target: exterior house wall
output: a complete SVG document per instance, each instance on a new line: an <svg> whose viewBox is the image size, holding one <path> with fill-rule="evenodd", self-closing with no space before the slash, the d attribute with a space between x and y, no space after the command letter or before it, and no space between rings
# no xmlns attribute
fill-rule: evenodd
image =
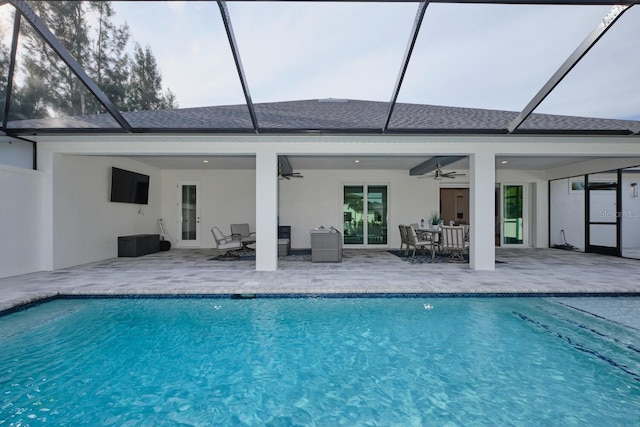
<svg viewBox="0 0 640 427"><path fill-rule="evenodd" d="M53 160L53 176L52 180L53 206L53 268L58 269L117 257L117 236L137 234L159 234L158 220L160 211L161 187L161 174L154 168L126 158L110 157L54 155ZM112 166L150 175L149 205L142 205L123 203L113 203L109 201Z"/></svg>
<svg viewBox="0 0 640 427"><path fill-rule="evenodd" d="M390 249L400 247L400 238L397 225L420 222L421 217L427 219L430 212L438 210L439 202L439 194L437 184L433 179L412 177L406 171L390 170L367 170L363 171L341 170L305 170L300 172L304 175L304 179L281 180L279 184L279 219L281 225L292 225L292 248L310 248L310 230L320 226L328 227L332 225L343 232L343 186L348 185L359 185L380 184L388 186L388 240Z"/></svg>
<svg viewBox="0 0 640 427"><path fill-rule="evenodd" d="M545 200L547 193L545 180L576 175L568 172L580 169L591 172L611 169L614 164L618 167L638 165L638 146L612 137L566 137L562 138L466 136L350 136L330 135L308 136L256 135L236 136L214 135L120 135L74 136L50 136L38 145L38 166L42 173L42 248L44 270L56 269L117 256L117 235L158 232L157 218L174 214L174 224L178 214L169 197L177 197L174 183L163 183L163 179L177 172L160 171L131 159L138 155L187 156L210 155L256 155L256 172L237 171L240 181L233 183L227 171L220 176L220 194L237 198L236 183L243 182L243 189L256 192L244 200L245 207L238 212L226 210L219 223L229 222L253 214L257 230L266 238L257 246L258 271L275 269L277 247L275 237L276 209L271 210L271 200L276 201L276 194L265 196L263 189L271 193L270 183L265 184L264 178L274 175L276 155L369 155L373 156L414 155L463 155L473 159L481 155L481 167L471 165L469 187L482 189L484 195L477 200L471 200L471 223L488 224L494 220L485 200L493 197L493 182L507 182L503 174L512 173L508 180L529 183L533 200L531 218L535 223L530 241L534 246L545 247L547 220ZM327 224L333 214L335 224L341 224L341 185L347 183L388 183L390 191L389 234L391 247L399 246L399 237L394 230L398 223L417 221L438 205L430 202L438 197L437 186L427 190L430 180L409 177L406 171L302 171L305 179L272 183L279 188L279 223L293 225L293 247L305 247L308 228ZM137 206L108 203L109 166L117 166L151 175L151 204L144 209L145 215L139 215ZM594 160L580 165L537 172L517 171L509 172L499 171L490 179L495 153L504 156L552 156L583 155L594 156ZM493 269L493 236L488 227L475 229L481 235L472 237L474 254L489 254L478 263L470 262L470 268ZM212 221L218 221L204 204L204 236ZM201 172L190 171L181 175L189 179ZM294 209L291 200L299 200L300 204ZM264 214L256 218L257 205ZM203 240L203 245L213 244L212 240ZM260 169L264 177L253 176ZM606 156L618 157L616 162Z"/></svg>
<svg viewBox="0 0 640 427"><path fill-rule="evenodd" d="M11 166L20 168L33 169L33 160L34 144L30 142L18 140L12 140L12 141L0 143L0 165Z"/></svg>
<svg viewBox="0 0 640 427"><path fill-rule="evenodd" d="M179 207L179 191L177 186L180 181L193 181L198 182L199 195L198 200L200 212L200 248L213 248L214 244L211 228L216 225L225 235L230 234L230 223L249 223L251 231L255 230L256 220L256 175L254 170L162 170L161 214L167 227L173 246L177 243L181 227Z"/></svg>
<svg viewBox="0 0 640 427"><path fill-rule="evenodd" d="M550 194L551 205L550 212L551 219L550 228L550 245L564 245L564 239L570 244L584 250L585 246L585 206L584 191L570 191L569 184L569 178L550 181ZM563 240L562 230L564 230L564 238Z"/></svg>
<svg viewBox="0 0 640 427"><path fill-rule="evenodd" d="M0 166L0 237L0 278L14 276L43 270L42 256L43 252L41 241L42 237L42 207L43 175L40 171L4 166Z"/></svg>
<svg viewBox="0 0 640 427"><path fill-rule="evenodd" d="M436 181L409 176L406 171L388 170L358 171L336 170L301 170L302 178L283 179L278 181L279 195L279 224L292 226L292 248L310 248L310 230L322 225L326 227L333 226L342 230L342 199L343 185L354 184L384 184L389 186L389 247L398 247L400 243L399 234L395 232L398 224L406 224L419 221L437 208L439 201ZM214 245L209 229L215 225L226 234L230 233L229 224L239 222L249 222L251 230L255 230L256 216L255 199L255 170L166 170L162 172L163 178L162 201L162 215L169 229L172 241L176 242L180 228L177 185L179 181L198 181L200 191L201 247L211 249Z"/></svg>
<svg viewBox="0 0 640 427"><path fill-rule="evenodd" d="M439 191L438 182L432 179L409 176L407 171L389 170L299 170L305 178L279 179L278 213L280 225L290 225L292 229L292 248L310 248L310 230L319 226L343 228L342 209L343 186L353 184L387 184L389 189L388 212L389 248L400 247L400 237L397 231L398 225L418 222L423 218L428 218L430 212L437 211L439 204ZM178 236L180 224L179 218L177 182L182 181L195 181L199 183L200 199L201 248L212 248L214 244L209 229L215 225L226 234L230 233L229 224L237 222L248 222L255 231L255 170L163 170L162 212L174 245ZM547 184L540 171L513 171L500 171L497 175L500 181L534 186L538 191L530 191L530 245L536 247L548 247ZM469 186L465 176L456 179L456 185Z"/></svg>
<svg viewBox="0 0 640 427"><path fill-rule="evenodd" d="M622 192L622 248L623 256L625 256L625 249L640 249L640 197L635 197L630 183L634 183L640 186L640 172L623 173L621 186ZM640 187L636 190L640 193Z"/></svg>
<svg viewBox="0 0 640 427"><path fill-rule="evenodd" d="M548 170L546 176L551 179L550 206L550 246L564 244L562 229L568 243L582 250L586 249L585 232L585 198L584 191L570 191L570 177L577 177L581 178L586 174L636 166L640 163L640 159L636 157L631 157L627 159L615 159L605 158L576 163L565 167ZM623 212L622 225L622 239L623 257L625 253L624 248L631 249L640 248L640 198L634 198L630 190L630 182L639 182L637 174L623 173L622 184L622 208ZM595 212L604 209L612 210L610 200L609 207L595 206ZM592 236L597 241L600 237ZM594 175L596 179L601 175ZM598 202L597 196L594 202ZM559 179L553 178L566 177Z"/></svg>
<svg viewBox="0 0 640 427"><path fill-rule="evenodd" d="M521 171L515 170L498 170L496 174L496 182L500 184L520 184L528 187L528 216L530 225L529 230L529 247L544 248L549 246L548 201L548 184L543 171L525 170Z"/></svg>
<svg viewBox="0 0 640 427"><path fill-rule="evenodd" d="M608 157L579 162L563 167L553 168L546 171L546 178L550 180L561 178L565 178L578 176L593 173L602 172L631 167L640 166L640 157L634 156L635 157L621 158L612 158ZM607 143L603 142L603 144L606 148Z"/></svg>

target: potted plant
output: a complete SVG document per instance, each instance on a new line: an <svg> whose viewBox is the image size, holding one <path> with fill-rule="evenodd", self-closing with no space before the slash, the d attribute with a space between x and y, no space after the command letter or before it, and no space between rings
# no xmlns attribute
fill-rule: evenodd
<svg viewBox="0 0 640 427"><path fill-rule="evenodd" d="M429 225L435 228L436 227L440 224L441 220L439 213L435 212L431 212L429 218Z"/></svg>

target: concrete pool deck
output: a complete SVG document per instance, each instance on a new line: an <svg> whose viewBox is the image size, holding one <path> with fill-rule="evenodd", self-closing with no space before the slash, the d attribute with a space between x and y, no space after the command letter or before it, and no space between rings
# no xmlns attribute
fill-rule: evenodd
<svg viewBox="0 0 640 427"><path fill-rule="evenodd" d="M470 294L560 294L577 295L596 294L600 295L623 294L640 297L640 260L551 249L508 249L496 248L496 269L492 271L470 271L468 264L440 263L412 264L386 251L378 250L345 250L343 263L312 263L308 261L279 261L277 272L255 272L255 261L226 261L210 260L218 253L211 249L176 249L136 258L118 258L50 272L42 272L0 279L0 311L58 295L178 295L201 294L341 294L386 293L406 294L421 293Z"/></svg>

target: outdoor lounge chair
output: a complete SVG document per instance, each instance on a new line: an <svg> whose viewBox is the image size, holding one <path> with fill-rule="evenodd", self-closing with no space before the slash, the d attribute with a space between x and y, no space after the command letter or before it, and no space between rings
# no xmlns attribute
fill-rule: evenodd
<svg viewBox="0 0 640 427"><path fill-rule="evenodd" d="M243 244L240 239L233 235L226 236L221 232L219 228L214 226L211 230L217 250L227 250L224 255L219 256L222 258L236 258L239 256L231 252L234 250L238 250L243 248Z"/></svg>
<svg viewBox="0 0 640 427"><path fill-rule="evenodd" d="M240 224L231 224L230 229L231 227L231 235L238 235L244 247L248 245L256 242L256 233L250 231L249 223L244 223Z"/></svg>

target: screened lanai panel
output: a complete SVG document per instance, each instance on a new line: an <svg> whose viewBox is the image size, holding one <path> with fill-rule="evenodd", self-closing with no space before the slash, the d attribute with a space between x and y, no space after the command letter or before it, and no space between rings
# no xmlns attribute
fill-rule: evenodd
<svg viewBox="0 0 640 427"><path fill-rule="evenodd" d="M590 120L582 119L562 120L557 123L570 131L580 127L588 129L615 130L634 128L640 131L640 123L627 122L623 120L640 120L640 44L640 7L636 6L626 11L601 39L593 47L540 105L534 112L566 116L592 117L618 120ZM523 129L547 126L549 125L535 116L533 116L522 124Z"/></svg>
<svg viewBox="0 0 640 427"><path fill-rule="evenodd" d="M14 8L8 5L0 6L0 122L4 121L4 112L6 100L6 92L8 79L10 60L10 54L13 28L14 14Z"/></svg>
<svg viewBox="0 0 640 427"><path fill-rule="evenodd" d="M428 6L398 100L403 103L458 107L454 110L434 108L415 122L407 121L401 105L395 110L389 128L482 129L504 129L527 104L555 71L591 31L608 11L608 6L566 6L459 4L432 4ZM482 111L471 111L467 108L498 111L490 114Z"/></svg>
<svg viewBox="0 0 640 427"><path fill-rule="evenodd" d="M18 38L7 126L7 130L42 129L93 129L119 129L119 125L90 91L68 64L64 62L58 54L34 29L26 19L22 18ZM84 51L70 52L82 69L88 70L87 55ZM60 26L64 27L64 23L55 24L47 19L42 20L50 25L50 30L60 32ZM36 7L36 14L41 11Z"/></svg>
<svg viewBox="0 0 640 427"><path fill-rule="evenodd" d="M121 105L127 119L134 129L149 128L192 128L196 129L251 128L252 125L218 5L210 1L155 1L145 2L127 1L112 3L114 13L112 20L115 25L127 25L130 38L125 50L132 62L132 77L138 82L137 86L148 88L148 82L140 85L143 66L147 71L154 72L159 81L151 92L156 96L138 94ZM195 108L222 105L230 106L213 111L195 110ZM160 110L170 110L176 108L181 109L173 114Z"/></svg>
<svg viewBox="0 0 640 427"><path fill-rule="evenodd" d="M417 10L417 3L396 2L384 3L338 2L229 2L228 6L253 99L256 104L256 112L261 128L382 128L387 110L385 105L375 105L371 101L389 103ZM280 101L302 101L293 115Z"/></svg>

